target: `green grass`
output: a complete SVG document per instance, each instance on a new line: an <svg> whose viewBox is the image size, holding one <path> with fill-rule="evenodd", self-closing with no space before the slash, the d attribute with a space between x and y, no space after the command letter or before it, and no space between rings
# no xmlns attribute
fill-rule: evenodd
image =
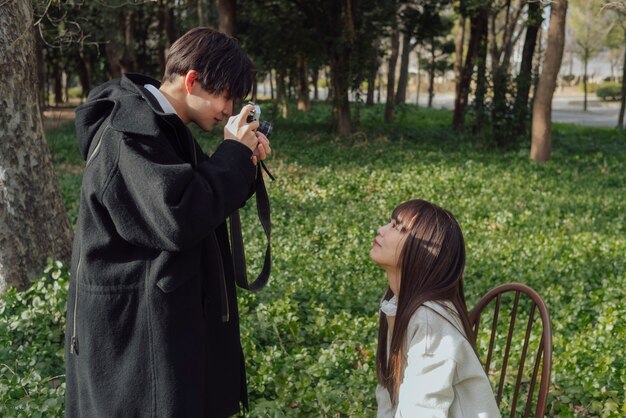
<svg viewBox="0 0 626 418"><path fill-rule="evenodd" d="M259 293L240 292L242 339L247 360L252 416L375 416L375 379L374 362L378 303L387 283L383 273L367 257L377 227L385 222L394 206L407 199L424 198L452 210L463 228L467 244L466 295L470 308L491 286L510 281L524 282L538 291L549 305L553 327L554 364L549 404L551 416L621 416L626 414L626 262L626 223L624 190L626 185L626 138L614 130L555 125L552 161L539 166L528 159L529 143L507 151L496 150L486 140L450 130L451 113L404 106L398 109L396 124L386 125L382 120L382 107L360 108L361 131L345 139L329 134L329 106L316 102L310 115L293 111L288 119L276 119L272 144L275 156L267 163L277 180L268 184L272 207L274 265L269 286ZM82 165L71 124L47 135L65 200L73 224L76 219ZM252 201L242 212L251 275L261 268L264 241ZM4 368L0 377L0 398L11 406L25 403L9 374ZM28 360L15 350L1 352L0 364L19 363L13 374L26 373ZM60 394L37 389L37 380L32 380L31 402L40 405ZM0 341L5 342L11 319L22 311L1 309ZM56 327L48 346L40 346L41 360L60 347ZM42 379L63 373L61 356L55 356L56 369L48 366L40 372ZM203 135L202 145L210 151L220 140ZM272 109L266 106L262 116L272 118ZM53 283L50 273L42 282ZM17 295L8 297L15 306Z"/></svg>

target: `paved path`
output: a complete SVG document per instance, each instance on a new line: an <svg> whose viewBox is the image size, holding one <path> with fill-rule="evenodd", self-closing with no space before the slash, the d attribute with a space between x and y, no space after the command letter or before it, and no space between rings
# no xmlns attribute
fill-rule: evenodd
<svg viewBox="0 0 626 418"><path fill-rule="evenodd" d="M553 122L562 123L569 123L579 125L601 127L615 127L617 123L619 112L619 102L603 102L599 100L593 95L588 96L588 109L585 113L583 110L583 95L556 95L553 100ZM454 103L454 95L447 93L434 96L433 107L438 108L453 109ZM420 96L420 105L426 106L427 102L427 98L425 94ZM415 95L408 102L415 102Z"/></svg>

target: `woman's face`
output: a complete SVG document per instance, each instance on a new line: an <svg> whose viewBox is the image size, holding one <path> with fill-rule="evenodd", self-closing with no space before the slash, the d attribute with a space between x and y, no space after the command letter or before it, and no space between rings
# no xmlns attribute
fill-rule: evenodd
<svg viewBox="0 0 626 418"><path fill-rule="evenodd" d="M391 219L390 222L378 229L378 234L375 239L370 254L372 260L386 270L390 279L390 286L395 295L399 289L400 271L400 257L403 246L408 234L401 223L401 219Z"/></svg>

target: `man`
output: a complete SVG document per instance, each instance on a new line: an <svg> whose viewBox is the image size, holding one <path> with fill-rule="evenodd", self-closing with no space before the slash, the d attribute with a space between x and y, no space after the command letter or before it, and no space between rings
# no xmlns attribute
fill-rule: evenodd
<svg viewBox="0 0 626 418"><path fill-rule="evenodd" d="M245 97L252 87L252 65L234 39L207 28L197 28L185 34L171 46L162 85L149 77L128 74L92 90L87 103L76 110L76 127L80 149L86 162L81 193L81 203L73 247L66 333L66 416L71 417L201 417L225 417L239 412L241 404L247 405L244 363L240 341L236 294L225 220L253 194L257 163L271 152L267 138L256 130L258 122L246 123L252 106L245 106L239 115L233 116L233 99ZM210 158L203 153L186 126L192 121L205 131L227 119L223 141Z"/></svg>

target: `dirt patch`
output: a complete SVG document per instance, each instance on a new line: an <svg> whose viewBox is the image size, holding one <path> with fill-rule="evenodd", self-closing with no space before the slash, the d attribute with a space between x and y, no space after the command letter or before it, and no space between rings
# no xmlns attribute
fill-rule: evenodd
<svg viewBox="0 0 626 418"><path fill-rule="evenodd" d="M75 107L59 107L57 108L50 108L44 111L43 123L44 131L47 132L53 129L55 129L64 124L73 121L75 117Z"/></svg>

